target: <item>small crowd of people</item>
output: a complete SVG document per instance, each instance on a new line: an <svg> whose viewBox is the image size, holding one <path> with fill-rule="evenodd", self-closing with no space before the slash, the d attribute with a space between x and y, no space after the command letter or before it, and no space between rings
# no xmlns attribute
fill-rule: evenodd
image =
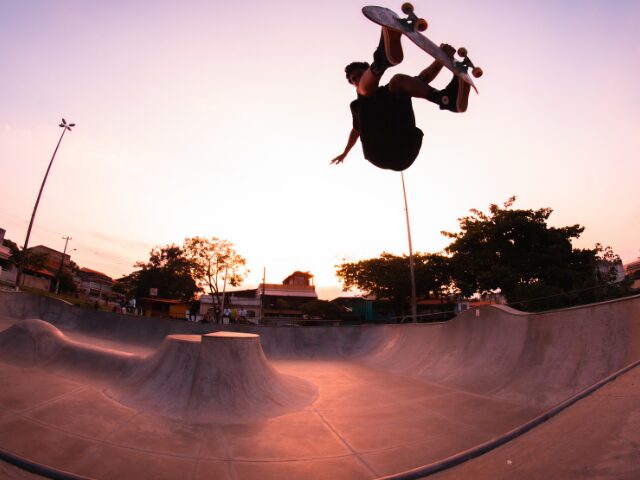
<svg viewBox="0 0 640 480"><path fill-rule="evenodd" d="M220 312L219 306L209 310L208 314L203 318L199 313L199 302L198 305L192 305L190 309L186 313L186 320L193 322L209 322L226 324L235 323L247 323L248 314L247 310L243 307L239 309L226 307Z"/></svg>
<svg viewBox="0 0 640 480"><path fill-rule="evenodd" d="M136 305L136 299L132 297L127 301L122 303L121 306L121 313L136 314L137 314Z"/></svg>

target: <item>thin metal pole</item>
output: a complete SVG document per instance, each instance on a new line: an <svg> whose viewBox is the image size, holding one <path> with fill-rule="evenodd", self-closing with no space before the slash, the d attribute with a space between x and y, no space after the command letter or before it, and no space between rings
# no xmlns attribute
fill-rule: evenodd
<svg viewBox="0 0 640 480"><path fill-rule="evenodd" d="M260 297L260 321L259 319L260 324L264 324L264 303L266 287L266 267L263 267L263 268L262 291Z"/></svg>
<svg viewBox="0 0 640 480"><path fill-rule="evenodd" d="M225 274L223 286L222 299L222 307L221 305L222 313L222 318L224 318L225 302L226 289L228 270L228 264L225 268Z"/></svg>
<svg viewBox="0 0 640 480"><path fill-rule="evenodd" d="M408 204L405 184L403 172L401 172L402 183L404 200L408 239L409 251L409 260L411 280L411 299L412 321L413 323L417 323L417 310L416 295L415 272L415 265L412 246L411 232L410 227Z"/></svg>
<svg viewBox="0 0 640 480"><path fill-rule="evenodd" d="M58 142L51 159L42 182L32 214L23 247L23 253L18 269L16 280L16 290L18 290L20 286L20 280L21 282L23 264L26 257L30 236L37 210L42 194L50 170L63 137L67 130L67 128L63 128L63 131Z"/></svg>

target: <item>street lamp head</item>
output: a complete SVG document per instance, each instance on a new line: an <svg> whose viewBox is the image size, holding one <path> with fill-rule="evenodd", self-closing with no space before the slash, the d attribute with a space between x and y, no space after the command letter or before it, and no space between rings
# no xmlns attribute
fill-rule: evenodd
<svg viewBox="0 0 640 480"><path fill-rule="evenodd" d="M74 123L67 124L65 119L63 118L62 117L62 122L59 126L66 129L66 130L71 131L71 127L75 127L76 124Z"/></svg>

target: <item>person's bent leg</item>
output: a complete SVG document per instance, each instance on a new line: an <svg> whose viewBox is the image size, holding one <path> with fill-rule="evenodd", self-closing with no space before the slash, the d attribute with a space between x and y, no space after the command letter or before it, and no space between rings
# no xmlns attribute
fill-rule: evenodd
<svg viewBox="0 0 640 480"><path fill-rule="evenodd" d="M382 76L375 75L369 66L362 75L359 81L357 88L357 94L364 96L369 96L373 95L378 88Z"/></svg>
<svg viewBox="0 0 640 480"><path fill-rule="evenodd" d="M389 84L389 88L392 93L396 95L401 94L416 98L422 98L437 104L443 109L449 110L453 112L462 112L466 111L469 92L469 86L460 79L461 89L456 82L458 79L455 75L452 81L444 90L440 91L432 87L419 77L413 77L401 74L397 74L391 80Z"/></svg>
<svg viewBox="0 0 640 480"><path fill-rule="evenodd" d="M401 74L395 74L392 78L389 84L389 89L394 95L403 94L412 97L423 98L427 98L428 96L434 89L419 78Z"/></svg>
<svg viewBox="0 0 640 480"><path fill-rule="evenodd" d="M373 95L379 86L380 80L386 69L399 63L403 60L403 54L400 41L402 33L383 27L380 37L379 43L373 55L373 63L363 74L358 85L358 94L365 96L369 96Z"/></svg>

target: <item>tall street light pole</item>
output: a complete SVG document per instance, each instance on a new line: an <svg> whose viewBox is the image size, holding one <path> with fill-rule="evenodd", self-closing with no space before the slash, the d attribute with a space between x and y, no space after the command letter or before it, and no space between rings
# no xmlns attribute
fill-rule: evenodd
<svg viewBox="0 0 640 480"><path fill-rule="evenodd" d="M63 130L47 169L36 200L30 221L23 247L23 251L16 278L16 290L19 290L22 274L24 260L26 259L26 254L28 247L31 232L37 210L42 194L48 175L63 137L67 130L70 131L72 127L76 127L74 123L67 124L64 117L59 125Z"/></svg>
<svg viewBox="0 0 640 480"><path fill-rule="evenodd" d="M409 216L409 212L404 177L403 172L401 172L402 183L404 200L407 229L409 252L409 260L411 283L411 302L412 322L417 323L417 308L416 293L415 270L415 264L413 252Z"/></svg>

